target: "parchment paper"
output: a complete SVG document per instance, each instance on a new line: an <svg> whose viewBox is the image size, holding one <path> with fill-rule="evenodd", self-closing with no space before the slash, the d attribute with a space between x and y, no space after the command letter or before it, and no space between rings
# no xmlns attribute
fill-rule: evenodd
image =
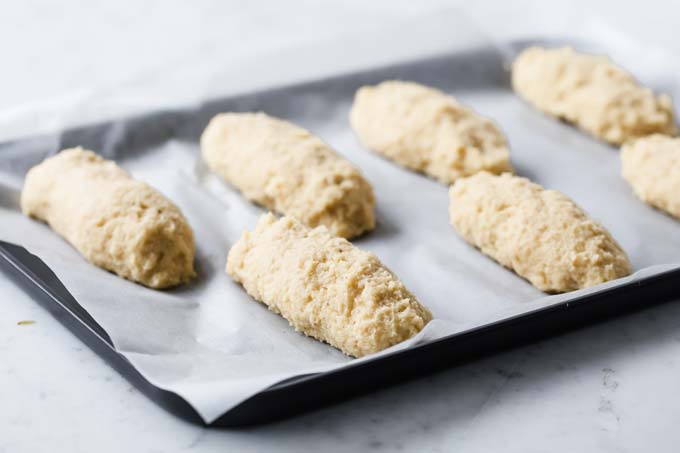
<svg viewBox="0 0 680 453"><path fill-rule="evenodd" d="M277 382L298 375L337 368L356 362L329 346L294 332L287 322L253 300L223 272L228 251L244 229L252 229L263 210L250 203L208 171L200 161L197 138L211 116L220 111L262 110L309 128L360 168L375 187L378 225L375 231L355 241L356 245L376 253L436 317L419 336L390 349L404 348L520 313L680 266L680 223L638 201L620 175L618 151L531 109L515 96L509 88L508 63L523 43L506 43L494 47L481 37L470 45L436 57L321 81L207 102L189 108L156 113L0 145L0 239L20 244L44 260L79 302L106 330L119 350L149 381L186 399L208 423L253 394ZM346 120L354 91L361 85L394 78L414 80L443 89L481 113L495 119L510 139L513 163L518 173L547 187L564 192L605 225L628 253L636 272L634 276L588 290L548 297L461 240L448 223L447 187L421 175L410 172L360 147ZM59 149L80 144L116 160L136 177L156 187L182 208L196 234L198 279L188 286L165 292L151 290L119 278L87 263L74 249L44 225L23 217L17 209L22 180L26 170ZM581 50L605 50L649 85L680 99L680 85L668 54L659 48L640 59L639 48L617 36L594 46L592 42L576 42Z"/></svg>

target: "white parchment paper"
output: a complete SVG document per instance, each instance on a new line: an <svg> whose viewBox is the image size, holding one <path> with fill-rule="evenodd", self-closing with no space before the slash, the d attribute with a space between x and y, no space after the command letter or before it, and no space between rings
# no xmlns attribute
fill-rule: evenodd
<svg viewBox="0 0 680 453"><path fill-rule="evenodd" d="M0 239L24 246L46 262L85 309L106 329L117 349L153 384L183 396L208 424L245 399L275 383L297 375L333 369L357 363L331 347L294 332L284 320L254 301L223 272L228 251L244 229L251 229L264 211L248 202L204 168L199 157L197 137L211 115L220 110L263 110L307 127L361 168L376 190L378 227L355 244L376 253L436 317L419 336L390 349L399 349L616 285L680 266L680 223L636 200L621 176L617 150L598 142L567 125L541 115L522 103L509 89L507 64L521 44L513 43L492 46L467 23L465 45L452 45L451 51L440 56L320 82L203 103L177 111L170 122L166 112L136 120L120 120L98 129L26 139L0 145ZM513 163L518 173L547 187L563 191L607 227L628 253L637 274L590 290L548 297L461 240L448 223L446 186L403 169L360 147L346 120L355 88L389 78L409 79L439 87L498 122L511 141ZM86 263L74 249L44 225L21 216L18 203L22 180L28 168L62 147L80 144L115 159L136 177L156 187L182 208L196 234L198 279L190 285L167 292L154 291L124 280ZM680 99L680 85L668 54L659 48L640 57L640 46L610 31L597 42L577 42L583 50L606 50L647 84ZM221 68L206 65L202 70L215 79Z"/></svg>

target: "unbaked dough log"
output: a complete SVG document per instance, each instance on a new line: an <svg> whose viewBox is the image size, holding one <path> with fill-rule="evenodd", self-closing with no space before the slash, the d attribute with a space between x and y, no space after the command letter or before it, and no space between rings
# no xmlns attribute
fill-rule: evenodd
<svg viewBox="0 0 680 453"><path fill-rule="evenodd" d="M373 254L360 250L344 239L332 236L324 226L310 229L292 217L283 217L277 221L271 213L261 217L254 231L245 233L229 252L226 271L236 281L242 284L250 295L287 319L297 331L326 342L348 354L357 357L377 352L414 336L431 320L431 314Z"/></svg>
<svg viewBox="0 0 680 453"><path fill-rule="evenodd" d="M407 168L424 173L444 183L452 183L457 179L484 170L494 173L512 172L509 156L508 145L503 134L493 122L477 114L441 91L412 82L398 81L386 81L374 86L364 86L357 91L350 115L350 123L363 145Z"/></svg>
<svg viewBox="0 0 680 453"><path fill-rule="evenodd" d="M279 213L294 216L310 227L324 225L334 234L342 237L351 238L373 229L375 225L374 209L375 203L372 187L355 166L335 153L330 147L308 131L288 122L260 113L225 113L214 116L201 137L201 147L204 160L213 171L238 189L249 199Z"/></svg>
<svg viewBox="0 0 680 453"><path fill-rule="evenodd" d="M113 162L105 160L91 151L75 148L65 150L35 166L27 174L21 196L21 207L24 214L43 221L68 241L90 262L126 278L153 288L164 288L186 282L196 275L193 266L195 247L192 229L178 208L160 193L145 183L135 180Z"/></svg>
<svg viewBox="0 0 680 453"><path fill-rule="evenodd" d="M636 196L647 203L668 213L675 217L680 219L680 138L673 138L656 134L624 145L621 151L622 175L631 185Z"/></svg>
<svg viewBox="0 0 680 453"><path fill-rule="evenodd" d="M651 90L640 86L630 74L614 64L606 57L581 54L568 47L550 49L531 47L522 52L512 64L512 82L514 89L532 105L543 112L575 124L592 135L613 144L620 144L628 140L656 133L676 134L671 98L666 95L655 96Z"/></svg>
<svg viewBox="0 0 680 453"><path fill-rule="evenodd" d="M451 223L463 238L500 263L528 280L536 287L547 292L565 292L588 287L631 274L631 266L625 253L604 227L592 219L570 199L561 193L553 190L546 190L526 179L508 174L497 176L485 172L457 181L450 189L450 205L449 210Z"/></svg>

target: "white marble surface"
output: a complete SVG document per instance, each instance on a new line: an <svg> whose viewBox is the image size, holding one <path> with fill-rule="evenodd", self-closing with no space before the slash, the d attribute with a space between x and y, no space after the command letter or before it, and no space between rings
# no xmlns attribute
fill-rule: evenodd
<svg viewBox="0 0 680 453"><path fill-rule="evenodd" d="M13 284L3 279L0 284L0 452L45 451L98 452L139 451L456 451L677 451L680 434L676 428L680 413L680 303L672 303L508 352L309 414L266 426L237 430L204 429L178 420L147 400ZM160 2L154 3L69 1L58 3L31 1L0 5L0 53L3 57L0 88L0 113L21 111L50 100L56 104L69 93L97 87L112 87L151 70L168 71L189 52L228 58L317 40L337 34L369 30L378 22L396 22L426 11L437 11L446 2L289 2ZM484 20L488 33L497 39L567 30L580 23L574 9L562 15L559 4L479 1L463 6L476 20ZM593 11L644 41L680 48L671 31L676 28L680 10L669 2L647 1L644 6L584 0L580 11ZM24 132L19 128L0 131L1 136ZM36 324L19 326L16 321L31 319Z"/></svg>

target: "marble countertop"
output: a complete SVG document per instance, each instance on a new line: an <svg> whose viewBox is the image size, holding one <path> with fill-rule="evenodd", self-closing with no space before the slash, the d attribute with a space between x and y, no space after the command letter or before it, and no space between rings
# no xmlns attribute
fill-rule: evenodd
<svg viewBox="0 0 680 453"><path fill-rule="evenodd" d="M0 452L49 451L89 452L278 451L520 451L677 451L680 435L676 427L680 412L680 300L523 347L282 422L244 429L206 429L184 422L160 409L108 366L15 285L2 276L0 286L3 314L0 325ZM48 99L57 104L63 95L96 86L113 86L146 71L170 67L182 54L212 51L229 56L312 41L336 34L369 29L377 23L398 22L424 11L436 12L447 5L445 1L413 2L401 1L285 2L160 2L145 4L129 1L103 3L71 0L56 4L32 0L0 5L0 51L4 57L0 88L0 113L21 111ZM456 2L496 39L569 30L578 11L595 12L651 44L660 43L680 50L668 30L677 25L680 7L649 0L643 7L610 1L582 1L562 15L558 6L526 1L511 2ZM0 130L1 136L10 136L18 130ZM21 320L33 320L33 324L18 325Z"/></svg>

